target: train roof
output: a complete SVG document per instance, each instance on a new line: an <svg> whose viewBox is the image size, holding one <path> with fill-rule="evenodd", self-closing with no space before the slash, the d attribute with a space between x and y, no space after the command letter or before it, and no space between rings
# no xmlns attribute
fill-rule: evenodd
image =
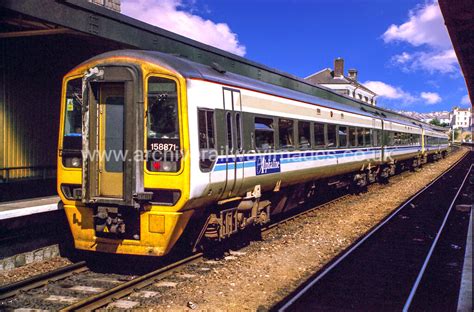
<svg viewBox="0 0 474 312"><path fill-rule="evenodd" d="M414 126L439 132L446 131L443 128L428 124L401 114L385 109L367 104L352 98L346 97L354 103L354 105L350 105L322 98L288 88L282 87L234 73L222 70L217 63L213 67L194 62L184 58L173 55L155 51L135 50L117 50L98 55L88 60L84 63L109 57L128 57L141 59L147 62L158 64L178 73L186 78L190 78L201 79L248 89L309 103L328 107L374 118L400 123L409 126Z"/></svg>

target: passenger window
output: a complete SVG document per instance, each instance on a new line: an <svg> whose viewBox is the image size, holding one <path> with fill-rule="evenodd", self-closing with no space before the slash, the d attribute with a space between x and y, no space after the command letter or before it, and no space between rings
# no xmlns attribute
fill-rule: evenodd
<svg viewBox="0 0 474 312"><path fill-rule="evenodd" d="M279 144L280 148L290 148L294 147L294 133L293 129L294 124L293 120L285 119L279 119Z"/></svg>
<svg viewBox="0 0 474 312"><path fill-rule="evenodd" d="M347 140L348 134L348 128L344 126L340 126L338 127L339 143L339 147L346 147L348 142L348 138Z"/></svg>
<svg viewBox="0 0 474 312"><path fill-rule="evenodd" d="M308 122L303 121L299 121L298 124L299 148L305 149L311 147L310 139L310 123Z"/></svg>
<svg viewBox="0 0 474 312"><path fill-rule="evenodd" d="M362 128L358 128L356 129L357 131L357 142L358 146L364 146L364 129Z"/></svg>
<svg viewBox="0 0 474 312"><path fill-rule="evenodd" d="M328 124L327 127L327 146L333 148L337 146L337 127L336 125Z"/></svg>
<svg viewBox="0 0 474 312"><path fill-rule="evenodd" d="M242 137L241 120L240 113L237 113L236 116L236 121L237 139L237 147L239 151L241 151L243 150L242 141Z"/></svg>
<svg viewBox="0 0 474 312"><path fill-rule="evenodd" d="M212 149L215 147L214 130L214 112L209 110L205 110L199 109L198 112L199 141L199 145L201 149Z"/></svg>
<svg viewBox="0 0 474 312"><path fill-rule="evenodd" d="M354 127L349 127L349 146L357 146L357 142L356 141L357 135L356 128Z"/></svg>
<svg viewBox="0 0 474 312"><path fill-rule="evenodd" d="M372 145L371 138L371 130L366 128L364 129L365 145L366 146L370 146Z"/></svg>
<svg viewBox="0 0 474 312"><path fill-rule="evenodd" d="M254 127L255 125L255 145L256 149L263 150L270 150L274 148L274 132L273 119L256 117Z"/></svg>
<svg viewBox="0 0 474 312"><path fill-rule="evenodd" d="M209 110L205 110L199 109L198 112L199 143L200 151L200 167L202 171L209 171L212 166L214 156L212 151L215 147L214 122L214 112Z"/></svg>
<svg viewBox="0 0 474 312"><path fill-rule="evenodd" d="M227 112L226 115L227 134L227 138L226 142L228 150L230 151L233 149L232 132L233 127L232 122L232 120L230 112Z"/></svg>
<svg viewBox="0 0 474 312"><path fill-rule="evenodd" d="M394 144L394 132L388 131L384 132L385 134L385 142L387 146L393 146Z"/></svg>
<svg viewBox="0 0 474 312"><path fill-rule="evenodd" d="M393 144L397 146L400 145L401 145L402 138L401 137L401 133L395 132L393 134L393 142L394 142Z"/></svg>
<svg viewBox="0 0 474 312"><path fill-rule="evenodd" d="M318 123L314 123L314 133L315 143L315 147L324 147L325 145L325 139L324 128L324 124ZM334 146L335 144L335 129L334 131Z"/></svg>
<svg viewBox="0 0 474 312"><path fill-rule="evenodd" d="M382 146L383 142L382 141L382 130L376 129L374 129L373 132L373 145L376 146Z"/></svg>

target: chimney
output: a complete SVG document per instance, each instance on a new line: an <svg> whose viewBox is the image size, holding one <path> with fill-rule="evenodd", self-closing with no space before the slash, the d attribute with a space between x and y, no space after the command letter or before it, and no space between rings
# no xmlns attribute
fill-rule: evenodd
<svg viewBox="0 0 474 312"><path fill-rule="evenodd" d="M349 78L354 79L352 80L357 81L357 77L358 71L355 69L350 69L349 68L348 73Z"/></svg>
<svg viewBox="0 0 474 312"><path fill-rule="evenodd" d="M344 74L344 60L341 58L339 57L335 59L334 64L334 76L337 77L342 77Z"/></svg>

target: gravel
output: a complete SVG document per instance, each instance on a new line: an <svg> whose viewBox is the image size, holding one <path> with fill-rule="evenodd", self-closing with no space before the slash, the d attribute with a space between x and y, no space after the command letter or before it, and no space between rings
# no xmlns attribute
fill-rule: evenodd
<svg viewBox="0 0 474 312"><path fill-rule="evenodd" d="M66 258L60 257L56 257L45 261L32 263L9 271L1 272L0 277L0 285L2 285L14 282L21 280L40 274L48 272L67 265L72 263Z"/></svg>

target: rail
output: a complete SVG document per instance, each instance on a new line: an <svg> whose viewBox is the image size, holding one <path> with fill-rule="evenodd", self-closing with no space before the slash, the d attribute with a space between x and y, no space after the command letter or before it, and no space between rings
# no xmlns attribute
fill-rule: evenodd
<svg viewBox="0 0 474 312"><path fill-rule="evenodd" d="M34 276L27 279L23 280L10 284L5 285L0 287L0 300L6 299L14 296L21 292L23 292L46 285L51 282L63 279L74 274L88 270L84 261L82 261L52 271Z"/></svg>
<svg viewBox="0 0 474 312"><path fill-rule="evenodd" d="M176 262L144 275L131 280L106 291L90 297L88 297L60 310L63 311L91 311L102 307L107 304L126 296L144 287L148 286L185 266L200 260L203 256L203 253L198 253Z"/></svg>

